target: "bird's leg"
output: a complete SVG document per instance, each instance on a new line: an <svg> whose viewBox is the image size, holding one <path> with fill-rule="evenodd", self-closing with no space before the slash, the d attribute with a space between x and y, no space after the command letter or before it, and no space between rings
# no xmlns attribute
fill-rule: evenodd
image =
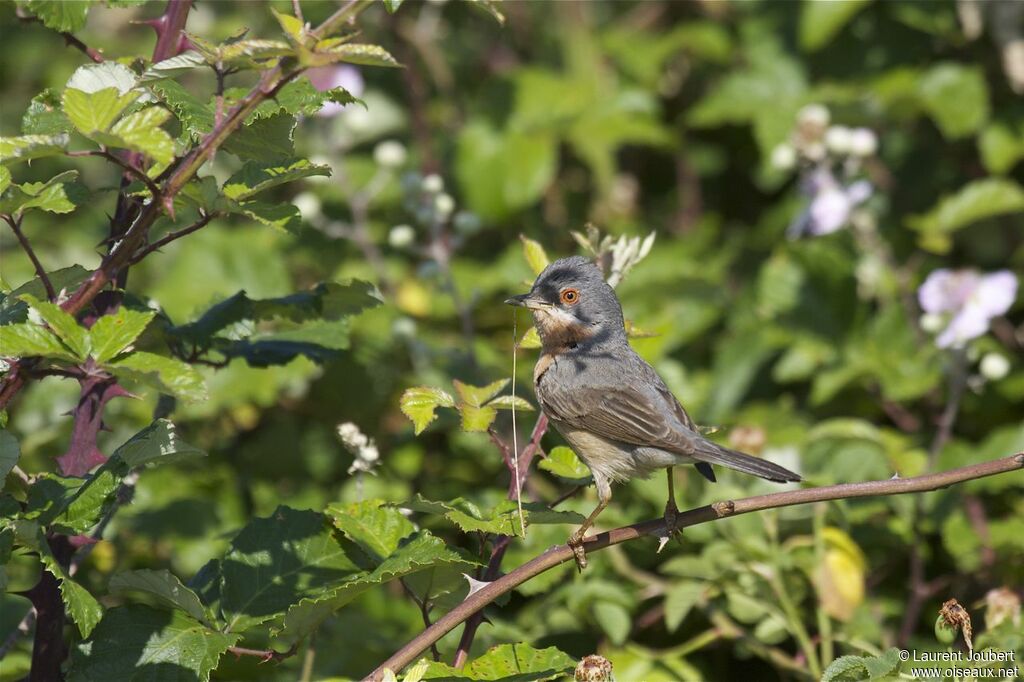
<svg viewBox="0 0 1024 682"><path fill-rule="evenodd" d="M599 501L598 505L575 532L569 537L567 544L572 550L579 570L581 571L588 565L583 544L584 535L600 514L608 505L611 499L611 493L610 486L607 482L597 481Z"/></svg>
<svg viewBox="0 0 1024 682"><path fill-rule="evenodd" d="M676 505L674 493L674 470L671 466L666 469L668 488L668 499L665 507L664 518L666 525L666 534L659 539L659 546L657 552L660 553L669 540L674 535L681 537L681 530L675 528L679 510Z"/></svg>

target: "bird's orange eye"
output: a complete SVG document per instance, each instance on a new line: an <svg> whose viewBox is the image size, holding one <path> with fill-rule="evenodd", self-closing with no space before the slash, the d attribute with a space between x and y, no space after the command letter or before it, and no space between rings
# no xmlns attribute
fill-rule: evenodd
<svg viewBox="0 0 1024 682"><path fill-rule="evenodd" d="M578 302L579 298L579 291L574 288L568 288L561 291L560 297L562 302L568 305L572 305Z"/></svg>

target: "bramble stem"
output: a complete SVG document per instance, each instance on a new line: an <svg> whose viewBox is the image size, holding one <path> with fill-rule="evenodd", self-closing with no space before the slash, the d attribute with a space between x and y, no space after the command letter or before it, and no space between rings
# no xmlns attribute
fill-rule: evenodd
<svg viewBox="0 0 1024 682"><path fill-rule="evenodd" d="M1024 451L1008 457L950 470L911 478L900 478L808 488L720 502L678 513L675 529L683 528L756 511L833 500L934 491L957 483L1024 469ZM429 646L499 597L534 577L563 563L573 560L573 550L566 545L559 545L549 549L533 559L481 588L399 650L365 678L379 682L387 669L397 673L416 660ZM585 539L584 546L588 553L647 536L660 536L669 532L663 517L605 532Z"/></svg>

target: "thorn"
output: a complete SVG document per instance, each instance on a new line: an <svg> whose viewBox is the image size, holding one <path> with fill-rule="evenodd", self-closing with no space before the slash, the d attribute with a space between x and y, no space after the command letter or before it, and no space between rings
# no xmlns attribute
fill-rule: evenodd
<svg viewBox="0 0 1024 682"><path fill-rule="evenodd" d="M665 534L667 535L659 536L659 545L657 549L656 553L660 554L661 552L670 540L670 534Z"/></svg>

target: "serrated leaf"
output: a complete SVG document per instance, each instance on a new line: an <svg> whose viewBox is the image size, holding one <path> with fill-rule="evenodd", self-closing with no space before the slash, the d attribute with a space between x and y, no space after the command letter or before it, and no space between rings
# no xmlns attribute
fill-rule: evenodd
<svg viewBox="0 0 1024 682"><path fill-rule="evenodd" d="M205 452L181 440L177 433L177 427L170 420L158 419L113 451L113 457L121 459L129 468L137 468L154 462L167 463L174 462L187 457L206 456Z"/></svg>
<svg viewBox="0 0 1024 682"><path fill-rule="evenodd" d="M206 398L206 388L202 376L191 366L179 360L142 351L137 351L116 360L108 362L105 366L118 377L156 388L164 392L190 402L202 400Z"/></svg>
<svg viewBox="0 0 1024 682"><path fill-rule="evenodd" d="M519 341L517 347L521 349L537 349L543 347L536 327L530 327Z"/></svg>
<svg viewBox="0 0 1024 682"><path fill-rule="evenodd" d="M97 362L104 363L112 359L127 349L145 329L156 314L152 311L142 312L130 309L122 305L112 314L108 314L101 317L95 322L89 331L89 335L92 355Z"/></svg>
<svg viewBox="0 0 1024 682"><path fill-rule="evenodd" d="M40 325L29 323L22 323L0 326L0 356L18 358L39 356L53 358L73 362L78 360L77 355L64 345L54 333Z"/></svg>
<svg viewBox="0 0 1024 682"><path fill-rule="evenodd" d="M9 431L5 429L0 429L0 481L3 481L18 462L20 455L20 446L15 436ZM5 563L0 560L0 564Z"/></svg>
<svg viewBox="0 0 1024 682"><path fill-rule="evenodd" d="M270 8L272 13L287 36L296 42L301 43L304 33L304 25L302 21L296 17L279 11L274 8Z"/></svg>
<svg viewBox="0 0 1024 682"><path fill-rule="evenodd" d="M485 432L489 428L496 418L497 414L496 409L489 407L478 407L464 403L460 403L457 407L461 418L461 429L467 432Z"/></svg>
<svg viewBox="0 0 1024 682"><path fill-rule="evenodd" d="M171 112L161 107L153 106L128 115L113 125L109 133L97 132L91 134L92 139L108 146L124 148L148 155L159 164L166 165L174 158L174 143L169 134L160 127L171 115Z"/></svg>
<svg viewBox="0 0 1024 682"><path fill-rule="evenodd" d="M275 186L310 176L329 176L331 172L330 166L313 164L308 159L292 159L283 163L262 163L250 161L224 183L223 191L226 196L237 201L242 201Z"/></svg>
<svg viewBox="0 0 1024 682"><path fill-rule="evenodd" d="M469 663L463 669L457 669L440 662L429 661L423 679L441 682L461 680L477 680L499 682L542 682L561 678L570 674L577 664L572 658L555 648L535 649L525 643L498 645L488 650L485 654Z"/></svg>
<svg viewBox="0 0 1024 682"><path fill-rule="evenodd" d="M207 64L206 60L196 50L189 50L151 65L140 77L140 83L148 84L165 79L174 78L194 70Z"/></svg>
<svg viewBox="0 0 1024 682"><path fill-rule="evenodd" d="M520 239L522 242L524 255L528 264L535 275L539 275L548 265L550 261L542 245L536 241L520 235Z"/></svg>
<svg viewBox="0 0 1024 682"><path fill-rule="evenodd" d="M510 379L500 379L485 386L476 387L454 379L453 383L462 402L474 407L480 407L484 405L493 398L509 383Z"/></svg>
<svg viewBox="0 0 1024 682"><path fill-rule="evenodd" d="M391 54L381 46L370 44L347 43L322 51L318 51L315 56L317 66L335 62L343 62L370 66L401 67Z"/></svg>
<svg viewBox="0 0 1024 682"><path fill-rule="evenodd" d="M26 8L42 21L47 28L61 32L73 33L82 29L86 24L88 11L91 3L85 2L69 2L65 0L27 0L24 4Z"/></svg>
<svg viewBox="0 0 1024 682"><path fill-rule="evenodd" d="M897 672L901 666L900 653L899 649L893 647L888 649L880 655L876 656L868 656L864 657L864 664L872 681L884 678Z"/></svg>
<svg viewBox="0 0 1024 682"><path fill-rule="evenodd" d="M71 88L66 89L62 97L62 108L69 121L82 133L89 136L97 132L106 132L129 105L137 99L140 93L136 91L121 92L115 87L109 87L91 93Z"/></svg>
<svg viewBox="0 0 1024 682"><path fill-rule="evenodd" d="M520 396L505 395L499 396L488 402L486 406L490 408L503 409L512 409L513 407L518 410L529 411L534 411L534 407L526 400Z"/></svg>
<svg viewBox="0 0 1024 682"><path fill-rule="evenodd" d="M76 355L77 359L84 360L90 352L89 338L88 331L78 323L76 319L57 305L48 301L39 300L33 296L25 294L21 297L30 307L36 311L43 320L68 348Z"/></svg>
<svg viewBox="0 0 1024 682"><path fill-rule="evenodd" d="M822 682L861 682L868 676L863 657L847 655L836 659L824 670L821 678Z"/></svg>
<svg viewBox="0 0 1024 682"><path fill-rule="evenodd" d="M568 481L580 482L585 481L591 477L590 469L583 463L571 448L564 446L558 446L548 452L547 457L539 462L538 467Z"/></svg>
<svg viewBox="0 0 1024 682"><path fill-rule="evenodd" d="M402 4L404 0L383 0L383 3L387 11L392 14L396 12Z"/></svg>
<svg viewBox="0 0 1024 682"><path fill-rule="evenodd" d="M75 181L78 175L77 171L65 171L45 182L27 183L11 186L7 196L0 200L0 212L9 213L20 216L30 209L38 209L53 213L69 213L87 201L87 192L84 187Z"/></svg>
<svg viewBox="0 0 1024 682"><path fill-rule="evenodd" d="M235 203L229 207L229 211L250 218L263 225L292 234L296 234L300 231L302 224L301 214L296 206L290 203L269 203L257 200L252 200L241 203Z"/></svg>
<svg viewBox="0 0 1024 682"><path fill-rule="evenodd" d="M816 51L823 47L860 11L872 0L844 0L836 2L829 0L809 0L802 4L800 20L800 44L803 49L811 52Z"/></svg>
<svg viewBox="0 0 1024 682"><path fill-rule="evenodd" d="M437 407L454 407L455 403L453 397L441 389L426 387L409 388L404 392L400 400L400 410L413 422L415 434L418 435L436 418L435 411Z"/></svg>
<svg viewBox="0 0 1024 682"><path fill-rule="evenodd" d="M0 194L2 194L8 190L12 183L12 176L8 167L4 166L0 166Z"/></svg>
<svg viewBox="0 0 1024 682"><path fill-rule="evenodd" d="M83 637L88 637L103 616L103 609L93 596L83 587L72 580L52 554L42 528L38 523L32 521L18 520L10 524L19 543L38 553L45 568L60 581L61 594L68 614L76 625Z"/></svg>
<svg viewBox="0 0 1024 682"><path fill-rule="evenodd" d="M518 506L514 500L504 500L492 509L484 510L471 501L460 497L447 502L427 500L418 494L415 499L395 505L402 508L442 516L465 532L481 532L502 535L523 535L519 519ZM528 524L572 524L581 523L585 518L575 512L554 511L540 503L523 503L523 516Z"/></svg>
<svg viewBox="0 0 1024 682"><path fill-rule="evenodd" d="M467 0L471 6L479 9L488 14L501 25L504 25L505 21L505 15L498 9L497 0Z"/></svg>
<svg viewBox="0 0 1024 682"><path fill-rule="evenodd" d="M243 159L249 159L267 163L282 163L293 157L295 153L293 135L297 122L296 116L280 114L247 125L232 134L224 143L225 150Z"/></svg>
<svg viewBox="0 0 1024 682"><path fill-rule="evenodd" d="M166 611L139 605L129 605L109 610L90 638L74 649L68 682L109 682L116 680L168 679L207 682L223 653L238 641L241 635L224 633L208 628L182 611Z"/></svg>
<svg viewBox="0 0 1024 682"><path fill-rule="evenodd" d="M86 64L78 68L66 84L66 89L73 89L88 93L95 93L107 88L115 88L120 94L124 94L134 88L136 83L136 76L128 67L115 61L106 61L98 64Z"/></svg>
<svg viewBox="0 0 1024 682"><path fill-rule="evenodd" d="M63 154L69 142L69 136L63 133L55 135L25 135L16 137L0 136L0 161L25 160Z"/></svg>
<svg viewBox="0 0 1024 682"><path fill-rule="evenodd" d="M109 580L108 591L113 594L122 594L128 592L144 593L153 597L163 604L173 609L181 609L197 621L210 625L210 618L198 595L186 586L173 574L166 570L156 570L142 569L116 574Z"/></svg>
<svg viewBox="0 0 1024 682"><path fill-rule="evenodd" d="M287 84L271 99L263 102L247 117L246 122L248 124L280 114L312 116L318 112L326 101L338 101L342 103L350 103L358 100L342 88L336 88L326 91L321 91L315 88L307 78L300 78Z"/></svg>
<svg viewBox="0 0 1024 682"><path fill-rule="evenodd" d="M170 108L180 123L185 133L189 135L192 140L197 141L212 129L215 123L215 113L213 108L200 100L175 80L167 79L150 84L150 88L159 100Z"/></svg>
<svg viewBox="0 0 1024 682"><path fill-rule="evenodd" d="M56 135L70 132L74 128L62 111L60 95L53 89L47 88L33 98L22 118L21 130L24 135Z"/></svg>
<svg viewBox="0 0 1024 682"><path fill-rule="evenodd" d="M271 517L253 519L233 540L221 563L221 608L229 631L241 631L276 617L304 598L322 595L327 584L343 582L363 572L346 553L323 516L318 513L279 507Z"/></svg>

